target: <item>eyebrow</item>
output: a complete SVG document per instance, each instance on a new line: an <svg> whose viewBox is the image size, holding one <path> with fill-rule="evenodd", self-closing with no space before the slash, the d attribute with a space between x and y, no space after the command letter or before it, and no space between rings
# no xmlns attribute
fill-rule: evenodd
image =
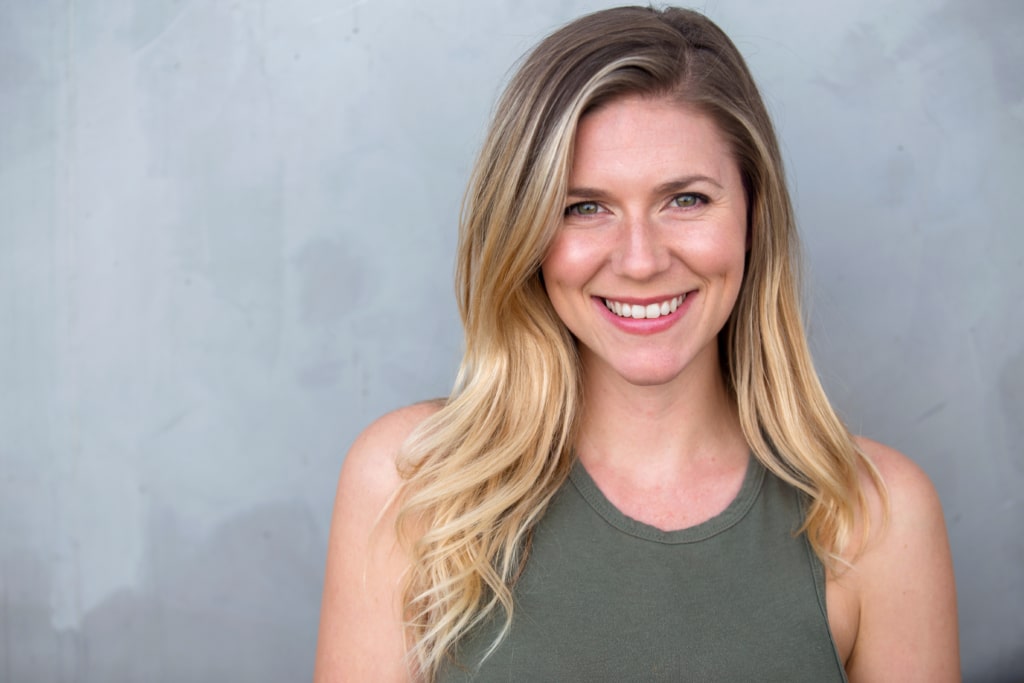
<svg viewBox="0 0 1024 683"><path fill-rule="evenodd" d="M703 174L695 174L674 179L661 184L655 188L654 193L659 195L680 192L697 183L706 182L720 189L724 189L722 184L714 178ZM585 187L573 187L568 189L567 196L599 200L606 198L608 193L601 189Z"/></svg>

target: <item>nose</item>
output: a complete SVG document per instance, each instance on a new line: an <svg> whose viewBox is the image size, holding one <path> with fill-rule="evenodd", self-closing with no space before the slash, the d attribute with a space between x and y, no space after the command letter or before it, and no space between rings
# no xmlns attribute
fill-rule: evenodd
<svg viewBox="0 0 1024 683"><path fill-rule="evenodd" d="M613 266L617 274L637 280L647 280L667 269L670 261L669 253L661 238L658 227L645 215L637 215L624 219L618 240L618 244L613 259Z"/></svg>

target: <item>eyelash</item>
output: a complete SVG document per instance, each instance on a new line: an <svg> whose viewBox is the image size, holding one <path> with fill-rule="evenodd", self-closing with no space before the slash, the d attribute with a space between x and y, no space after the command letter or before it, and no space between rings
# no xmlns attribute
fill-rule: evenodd
<svg viewBox="0 0 1024 683"><path fill-rule="evenodd" d="M674 204L676 208L687 209L708 203L709 199L706 195L693 192L686 192L673 196L670 201L670 204ZM564 213L567 216L593 216L600 212L600 203L593 201L582 201L567 206ZM677 203L681 198L693 198L694 204L687 206L682 206ZM595 210L591 213L581 213L580 208L586 206L593 206Z"/></svg>
<svg viewBox="0 0 1024 683"><path fill-rule="evenodd" d="M687 206L674 205L678 208L693 208L696 206L706 204L709 200L707 196L699 193L691 192L677 194L673 197L670 203L674 203L683 198L693 198L695 202L693 205Z"/></svg>
<svg viewBox="0 0 1024 683"><path fill-rule="evenodd" d="M572 204L566 207L565 212L565 216L592 216L599 212L600 206L597 202L591 201L584 201ZM579 208L585 206L593 206L596 210L592 213L580 213Z"/></svg>

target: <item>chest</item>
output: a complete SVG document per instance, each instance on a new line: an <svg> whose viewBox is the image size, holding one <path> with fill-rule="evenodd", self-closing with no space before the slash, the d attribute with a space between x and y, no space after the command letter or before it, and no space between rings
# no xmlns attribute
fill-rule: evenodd
<svg viewBox="0 0 1024 683"><path fill-rule="evenodd" d="M777 487L778 481L745 481L738 497L723 513L693 528L666 533L622 515L593 487L575 480L556 500L536 531L526 568L514 591L515 607L511 629L489 658L482 658L504 625L500 618L481 627L462 643L458 656L465 669L450 668L440 680L740 680L839 681L846 680L825 615L824 575L803 540L790 533L800 514L765 514L764 484ZM794 496L788 489L768 492L780 496Z"/></svg>

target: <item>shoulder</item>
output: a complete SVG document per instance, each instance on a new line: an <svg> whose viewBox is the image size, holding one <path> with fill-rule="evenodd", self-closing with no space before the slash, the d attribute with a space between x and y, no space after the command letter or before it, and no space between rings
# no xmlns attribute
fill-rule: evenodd
<svg viewBox="0 0 1024 683"><path fill-rule="evenodd" d="M884 517L888 516L888 526L893 526L893 533L898 533L913 522L927 521L942 522L942 509L935 487L923 469L907 456L891 447L864 437L855 437L856 444L877 470L885 487L888 500L888 515L884 515L883 498L873 486L867 485L870 522L880 534L871 534L876 539L885 534L881 528ZM869 485L870 478L865 475L862 480Z"/></svg>
<svg viewBox="0 0 1024 683"><path fill-rule="evenodd" d="M906 565L903 560L930 560L933 553L947 553L948 545L943 511L936 489L925 471L906 455L888 446L859 436L856 440L857 445L877 470L884 486L884 493L873 486L867 474L863 476L868 508L862 515L868 526L868 536L861 555L855 562L862 574L869 569L878 570L899 567L904 571L916 569L914 564ZM918 551L918 555L905 556L908 551Z"/></svg>
<svg viewBox="0 0 1024 683"><path fill-rule="evenodd" d="M909 458L893 448L864 438L856 438L857 444L877 470L885 488L885 495L869 484L871 478L865 475L867 506L864 519L868 524L868 536L860 554L854 560L850 578L855 584L859 600L860 622L853 651L848 666L851 681L880 679L945 681L959 679L959 664L955 588L950 550L942 509L935 487L924 471Z"/></svg>
<svg viewBox="0 0 1024 683"><path fill-rule="evenodd" d="M439 410L443 404L440 399L415 404L398 409L382 416L369 425L354 441L345 458L339 480L339 494L344 490L354 496L385 499L390 497L401 484L396 465L396 459L403 445L416 428Z"/></svg>
<svg viewBox="0 0 1024 683"><path fill-rule="evenodd" d="M391 412L375 421L356 438L344 461L338 483L327 554L314 680L320 683L348 680L405 681L411 678L405 657L405 639L401 599L402 578L409 562L396 537L393 499L402 483L395 460L412 431L440 409L441 401L413 405Z"/></svg>
<svg viewBox="0 0 1024 683"><path fill-rule="evenodd" d="M353 458L360 462L366 459L373 459L396 454L404 442L417 427L440 410L443 405L442 399L421 402L403 407L383 415L368 426L354 441L346 459Z"/></svg>

